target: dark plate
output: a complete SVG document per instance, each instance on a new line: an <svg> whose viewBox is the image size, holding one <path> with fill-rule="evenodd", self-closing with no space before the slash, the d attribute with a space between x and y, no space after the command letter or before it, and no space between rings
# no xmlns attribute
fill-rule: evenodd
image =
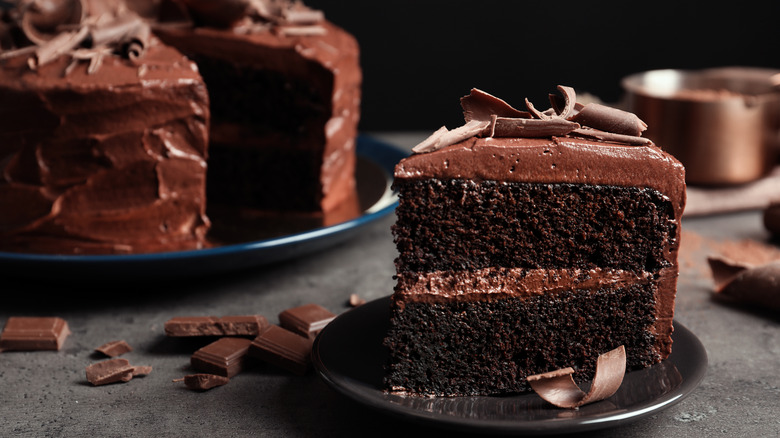
<svg viewBox="0 0 780 438"><path fill-rule="evenodd" d="M434 397L430 398L387 394L382 389L383 367L388 355L381 343L389 327L390 301L387 297L373 301L344 313L327 325L316 340L313 349L313 362L320 376L337 391L358 402L386 413L410 420L461 431L523 434L547 434L577 432L610 427L631 422L656 413L680 401L696 388L706 373L707 363L706 351L696 336L678 322L674 322L674 349L668 359L652 367L627 373L618 392L610 398L573 410L556 408L532 393L509 396Z"/></svg>
<svg viewBox="0 0 780 438"><path fill-rule="evenodd" d="M208 275L280 261L315 252L346 240L363 227L393 212L397 204L397 198L390 188L394 165L408 154L403 150L366 136L359 136L357 143L358 159L356 173L358 196L362 212L357 217L329 226L313 225L309 222L309 228L296 228L269 236L262 235L264 227L256 227L256 234L247 229L247 221L238 219L222 212L213 217L213 229L230 236L214 247L199 250L127 255L58 255L0 252L0 272L8 275L26 277L44 275L48 278L75 279L108 276L120 276L136 278L188 275ZM223 232L232 229L240 232ZM307 222L301 222L302 226L306 227Z"/></svg>

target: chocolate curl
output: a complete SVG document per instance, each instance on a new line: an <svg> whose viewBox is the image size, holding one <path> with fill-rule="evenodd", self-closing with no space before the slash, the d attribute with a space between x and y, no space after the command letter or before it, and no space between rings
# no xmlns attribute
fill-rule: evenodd
<svg viewBox="0 0 780 438"><path fill-rule="evenodd" d="M579 124L560 118L556 118L547 120L512 118L496 118L492 128L492 137L520 137L537 138L553 136L561 136L566 135L580 128Z"/></svg>
<svg viewBox="0 0 780 438"><path fill-rule="evenodd" d="M620 134L637 137L641 135L648 127L639 117L632 113L615 108L595 103L591 103L582 107L579 112L568 119L570 120L592 128L612 133Z"/></svg>
<svg viewBox="0 0 780 438"><path fill-rule="evenodd" d="M327 29L321 26L282 26L277 29L277 34L284 36L313 36L324 35L327 33Z"/></svg>
<svg viewBox="0 0 780 438"><path fill-rule="evenodd" d="M35 56L30 58L27 62L33 71L38 67L46 64L64 54L71 52L85 40L89 33L88 27L81 27L79 30L71 32L64 32L59 34L39 47L35 51Z"/></svg>
<svg viewBox="0 0 780 438"><path fill-rule="evenodd" d="M561 97L557 95L551 94L549 96L551 104L556 113L562 118L567 119L573 114L577 105L576 100L576 93L574 88L560 85L556 87L561 93L563 102L560 101Z"/></svg>
<svg viewBox="0 0 780 438"><path fill-rule="evenodd" d="M137 16L127 15L95 27L91 32L91 39L94 47L115 44L121 48L127 58L133 60L139 58L143 53L149 42L151 35L149 26Z"/></svg>
<svg viewBox="0 0 780 438"><path fill-rule="evenodd" d="M631 145L648 145L653 144L651 140L647 138L636 136L613 133L590 128L582 128L572 131L572 134L604 141L630 144Z"/></svg>
<svg viewBox="0 0 780 438"><path fill-rule="evenodd" d="M716 284L715 293L747 304L773 310L780 310L780 260L757 266L737 263L727 259L710 257L708 259Z"/></svg>
<svg viewBox="0 0 780 438"><path fill-rule="evenodd" d="M533 389L540 397L554 405L563 408L575 408L610 397L617 391L621 384L625 373L626 363L626 356L625 349L623 345L598 357L595 375L589 391L585 393L577 386L572 377L574 370L570 367L536 375L528 376L527 380Z"/></svg>
<svg viewBox="0 0 780 438"><path fill-rule="evenodd" d="M532 115L538 119L544 120L548 120L552 119L552 115L548 114L545 112L541 112L536 109L530 101L526 98L525 101L527 107L529 111Z"/></svg>
<svg viewBox="0 0 780 438"><path fill-rule="evenodd" d="M411 150L415 153L421 153L432 152L445 147L475 136L485 131L490 125L491 121L473 120L460 127L450 131L446 127L442 127Z"/></svg>
<svg viewBox="0 0 780 438"><path fill-rule="evenodd" d="M492 115L509 118L530 118L530 113L523 111L519 111L511 106L503 100L481 90L474 88L469 95L461 98L460 102L464 112L464 116L466 123L475 120L490 120Z"/></svg>
<svg viewBox="0 0 780 438"><path fill-rule="evenodd" d="M21 28L26 37L32 42L37 45L42 45L54 38L59 33L59 29L63 26L80 24L87 12L82 0L37 0L29 3L29 7L24 10L21 20Z"/></svg>

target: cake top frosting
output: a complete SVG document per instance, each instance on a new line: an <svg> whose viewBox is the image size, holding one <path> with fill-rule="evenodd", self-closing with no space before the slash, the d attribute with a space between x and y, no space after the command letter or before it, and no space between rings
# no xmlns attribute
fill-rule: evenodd
<svg viewBox="0 0 780 438"><path fill-rule="evenodd" d="M678 219L685 204L685 172L682 164L649 140L640 136L647 127L635 114L598 104L582 105L576 102L573 88L560 86L563 96L550 96L553 107L545 111L538 111L526 100L528 111L517 110L502 100L476 89L461 99L466 124L452 130L443 127L413 148L414 154L401 161L395 168L395 179L462 179L538 183L563 183L645 187L655 189L672 200Z"/></svg>

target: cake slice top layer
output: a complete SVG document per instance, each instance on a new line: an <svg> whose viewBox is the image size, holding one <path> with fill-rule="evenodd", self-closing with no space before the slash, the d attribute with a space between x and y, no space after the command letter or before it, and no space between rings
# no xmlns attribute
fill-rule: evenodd
<svg viewBox="0 0 780 438"><path fill-rule="evenodd" d="M679 219L685 204L685 170L680 162L647 139L640 137L646 125L631 113L597 104L582 105L575 102L574 90L569 87L559 87L565 97L550 96L554 107L541 113L526 100L529 111L516 110L505 102L475 88L461 100L466 124L450 131L443 127L413 149L415 153L398 164L395 170L395 180L460 179L539 183L562 183L651 188L670 198L675 210L675 217Z"/></svg>

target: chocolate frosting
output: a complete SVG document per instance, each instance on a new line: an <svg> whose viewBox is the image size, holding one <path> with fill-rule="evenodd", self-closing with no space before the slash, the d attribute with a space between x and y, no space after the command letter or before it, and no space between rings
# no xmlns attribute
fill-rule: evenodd
<svg viewBox="0 0 780 438"><path fill-rule="evenodd" d="M145 252L201 248L209 222L205 215L205 184L207 129L209 114L206 89L194 64L178 52L151 38L144 47L143 56L131 57L105 52L98 69L73 57L73 52L61 54L44 63L37 62L32 70L27 52L5 52L0 67L0 101L15 103L0 107L0 250L65 254Z"/></svg>

